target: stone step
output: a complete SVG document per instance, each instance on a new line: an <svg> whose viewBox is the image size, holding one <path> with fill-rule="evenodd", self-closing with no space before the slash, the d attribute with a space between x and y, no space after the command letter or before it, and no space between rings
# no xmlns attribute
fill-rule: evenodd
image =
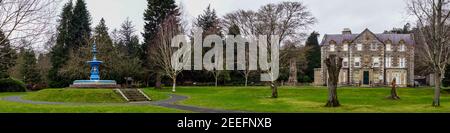
<svg viewBox="0 0 450 133"><path fill-rule="evenodd" d="M149 101L152 99L150 99L144 94L139 91L141 90L135 89L117 89L122 96L129 101L135 102L140 101Z"/></svg>

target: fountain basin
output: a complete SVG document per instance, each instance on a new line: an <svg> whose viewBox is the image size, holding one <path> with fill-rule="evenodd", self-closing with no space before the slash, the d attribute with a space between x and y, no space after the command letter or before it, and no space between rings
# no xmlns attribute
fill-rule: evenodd
<svg viewBox="0 0 450 133"><path fill-rule="evenodd" d="M120 85L117 84L115 80L75 80L72 85L69 86L72 88L120 88Z"/></svg>

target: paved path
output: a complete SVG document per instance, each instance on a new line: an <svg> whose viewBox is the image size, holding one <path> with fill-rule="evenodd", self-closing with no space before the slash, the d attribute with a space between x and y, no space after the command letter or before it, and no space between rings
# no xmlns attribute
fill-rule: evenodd
<svg viewBox="0 0 450 133"><path fill-rule="evenodd" d="M27 103L30 104L37 104L58 105L99 105L97 104L108 105L154 105L169 108L175 109L184 110L201 113L246 113L242 111L240 111L220 110L207 108L199 107L194 106L180 105L175 102L177 102L188 99L188 97L174 94L169 94L170 98L165 100L158 101L142 102L119 103L78 103L58 102L34 101L30 100L22 99L22 96L13 96L3 97L2 100L13 102Z"/></svg>

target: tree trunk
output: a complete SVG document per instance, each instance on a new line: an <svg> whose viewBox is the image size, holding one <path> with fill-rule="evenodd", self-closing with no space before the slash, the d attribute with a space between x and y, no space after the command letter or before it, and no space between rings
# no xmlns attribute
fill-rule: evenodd
<svg viewBox="0 0 450 133"><path fill-rule="evenodd" d="M215 87L219 86L218 85L218 77L215 77Z"/></svg>
<svg viewBox="0 0 450 133"><path fill-rule="evenodd" d="M336 107L340 106L340 104L338 100L337 91L337 87L340 70L342 66L342 61L343 59L334 55L330 55L325 61L327 67L328 75L329 75L327 84L328 88L328 100L325 106L328 107Z"/></svg>
<svg viewBox="0 0 450 133"><path fill-rule="evenodd" d="M399 100L400 98L397 93L396 85L396 81L394 81L396 80L392 81L391 94L388 98L389 99L395 100Z"/></svg>
<svg viewBox="0 0 450 133"><path fill-rule="evenodd" d="M278 93L277 88L275 81L272 81L270 87L271 85L272 93L272 98L277 98L278 97Z"/></svg>
<svg viewBox="0 0 450 133"><path fill-rule="evenodd" d="M247 87L248 83L248 76L245 76L245 87Z"/></svg>
<svg viewBox="0 0 450 133"><path fill-rule="evenodd" d="M435 72L434 75L435 81L434 81L435 83L434 98L432 106L438 107L439 105L440 107L440 95L441 79L441 74L437 72Z"/></svg>
<svg viewBox="0 0 450 133"><path fill-rule="evenodd" d="M328 100L325 106L328 107L336 107L340 106L340 104L338 100L337 91L337 85L333 84L332 85L328 85L329 94L328 96Z"/></svg>
<svg viewBox="0 0 450 133"><path fill-rule="evenodd" d="M176 92L176 75L174 79L173 77L172 79L173 83L172 81L173 85L172 88L172 92Z"/></svg>
<svg viewBox="0 0 450 133"><path fill-rule="evenodd" d="M155 88L158 89L162 89L161 84L161 75L158 73L157 73L155 78L156 78Z"/></svg>

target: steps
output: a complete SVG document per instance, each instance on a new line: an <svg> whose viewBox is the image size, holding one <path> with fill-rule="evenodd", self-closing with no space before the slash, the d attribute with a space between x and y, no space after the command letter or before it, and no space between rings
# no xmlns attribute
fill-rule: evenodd
<svg viewBox="0 0 450 133"><path fill-rule="evenodd" d="M138 102L147 101L151 101L151 99L144 93L139 89L116 89L122 96L125 99L129 102Z"/></svg>

